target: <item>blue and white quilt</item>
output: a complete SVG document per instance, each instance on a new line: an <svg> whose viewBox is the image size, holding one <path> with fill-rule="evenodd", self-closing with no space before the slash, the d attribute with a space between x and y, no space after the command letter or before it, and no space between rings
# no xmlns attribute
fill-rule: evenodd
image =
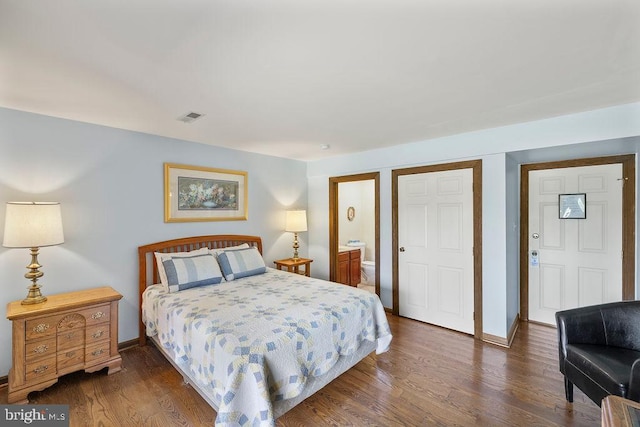
<svg viewBox="0 0 640 427"><path fill-rule="evenodd" d="M364 340L377 343L376 354L387 351L392 337L383 307L377 295L359 289L268 268L266 273L209 286L168 293L158 286L151 286L144 292L143 315L148 337L157 335L161 345L175 353L175 361L201 386L213 391L213 399L218 407L216 425L258 426L275 424L272 402L293 398L301 394L307 379L327 373L340 357L353 354Z"/></svg>

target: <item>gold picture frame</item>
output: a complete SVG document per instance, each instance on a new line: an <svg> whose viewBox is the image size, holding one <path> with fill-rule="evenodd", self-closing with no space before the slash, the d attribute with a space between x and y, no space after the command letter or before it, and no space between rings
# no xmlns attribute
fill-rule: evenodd
<svg viewBox="0 0 640 427"><path fill-rule="evenodd" d="M165 222L229 221L238 220L248 220L248 172L168 163L164 163L164 186Z"/></svg>

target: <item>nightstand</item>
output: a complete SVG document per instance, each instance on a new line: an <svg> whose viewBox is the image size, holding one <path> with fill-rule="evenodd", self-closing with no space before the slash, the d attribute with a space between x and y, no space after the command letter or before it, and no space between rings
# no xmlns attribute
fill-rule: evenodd
<svg viewBox="0 0 640 427"><path fill-rule="evenodd" d="M312 259L300 258L295 260L291 258L273 261L277 269L282 270L286 267L286 271L304 275L310 278L310 265L313 261ZM300 270L300 266L304 266L304 270Z"/></svg>
<svg viewBox="0 0 640 427"><path fill-rule="evenodd" d="M109 375L121 370L121 358L118 351L118 303L122 296L110 287L103 287L80 291L47 296L47 302L31 305L22 305L20 300L7 304L7 318L12 321L12 366L8 378L8 403L28 403L28 392L42 390L56 383L61 375L77 371L94 372L107 367Z"/></svg>

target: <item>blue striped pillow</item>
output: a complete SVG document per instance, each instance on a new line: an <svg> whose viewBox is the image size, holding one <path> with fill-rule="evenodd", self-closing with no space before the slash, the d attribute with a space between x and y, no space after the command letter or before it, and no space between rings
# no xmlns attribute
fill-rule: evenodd
<svg viewBox="0 0 640 427"><path fill-rule="evenodd" d="M215 258L212 254L202 254L189 257L180 257L163 260L163 264L167 278L169 292L175 292L195 287L218 284L222 281L222 274L219 266Z"/></svg>
<svg viewBox="0 0 640 427"><path fill-rule="evenodd" d="M247 249L224 251L218 254L218 261L225 279L229 281L240 278L265 273L266 267L263 258L256 247L252 247Z"/></svg>

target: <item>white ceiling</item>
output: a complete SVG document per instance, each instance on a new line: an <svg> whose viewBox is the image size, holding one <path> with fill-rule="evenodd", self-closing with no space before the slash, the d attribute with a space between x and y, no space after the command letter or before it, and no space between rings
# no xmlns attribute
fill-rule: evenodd
<svg viewBox="0 0 640 427"><path fill-rule="evenodd" d="M430 139L436 137L640 101L640 0L52 0L0 0L0 106L248 151L307 160ZM189 125L175 119L191 110L206 115ZM320 150L322 143L331 145L330 150Z"/></svg>

